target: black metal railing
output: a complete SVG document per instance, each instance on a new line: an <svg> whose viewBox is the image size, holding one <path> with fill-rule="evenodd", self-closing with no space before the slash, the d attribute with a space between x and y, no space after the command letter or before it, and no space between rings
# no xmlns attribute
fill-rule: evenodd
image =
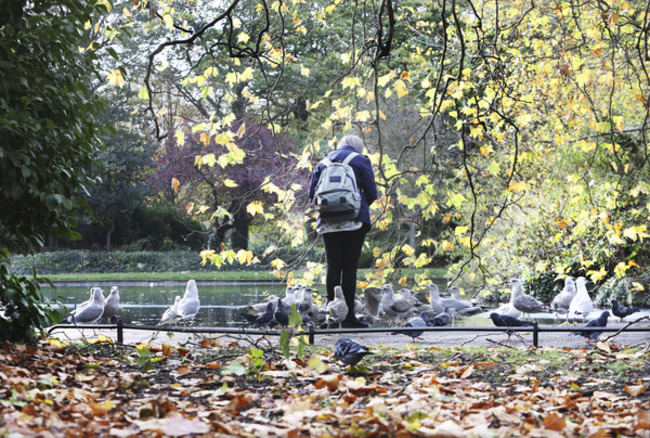
<svg viewBox="0 0 650 438"><path fill-rule="evenodd" d="M419 332L484 332L505 333L532 332L533 337L532 344L536 349L539 345L539 337L540 333L561 332L612 332L617 334L627 332L650 332L650 326L642 327L632 325L639 321L634 321L623 327L553 327L541 326L535 321L532 327L451 327L447 326L439 327L385 327L350 329L341 328L321 329L311 326L307 329L301 331L293 330L291 335L298 336L307 335L309 344L314 344L317 335L343 334L353 334ZM124 330L143 330L161 332L175 332L203 334L259 335L266 336L280 336L282 332L278 330L263 330L242 328L196 327L188 327L126 324L120 322L116 324L85 324L81 325L69 324L58 324L50 327L47 331L48 336L53 332L59 329L115 329L117 333L117 343L124 344Z"/></svg>

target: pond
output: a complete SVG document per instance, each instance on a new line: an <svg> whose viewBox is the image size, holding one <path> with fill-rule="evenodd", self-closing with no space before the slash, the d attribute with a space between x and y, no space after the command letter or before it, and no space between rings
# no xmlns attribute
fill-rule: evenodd
<svg viewBox="0 0 650 438"><path fill-rule="evenodd" d="M195 325L202 327L243 327L248 325L240 316L240 312L245 311L245 306L262 301L265 297L271 294L284 296L284 287L278 284L264 283L256 283L218 284L197 282L201 306ZM162 314L173 304L176 296L182 296L185 289L185 282L163 282L161 283L126 283L118 284L120 292L120 314L124 323L133 324L153 325L159 322ZM70 309L89 298L90 287L98 286L103 288L106 298L115 283L101 282L90 283L57 285L56 289L42 288L43 295L51 300L58 299L61 304Z"/></svg>
<svg viewBox="0 0 650 438"><path fill-rule="evenodd" d="M237 283L217 284L210 282L197 282L201 304L201 308L194 325L200 327L226 327L237 328L250 326L239 314L245 312L247 305L260 302L270 294L284 296L284 285L277 283ZM120 283L121 310L120 314L124 323L131 324L154 325L158 323L163 312L172 305L176 296L182 296L185 288L185 282L162 282L158 283ZM57 285L56 289L42 288L44 296L52 300L57 299L68 309L72 309L78 304L88 299L90 287L97 286L104 288L104 295L108 296L113 283L100 281L95 283ZM478 315L467 318L462 325L473 326L493 326L492 322L489 318L489 310ZM552 313L533 314L533 319L543 324L553 324L557 321ZM388 326L388 321L384 319L372 325L376 327ZM324 295L324 285L316 287ZM426 298L420 295L419 299L425 302Z"/></svg>

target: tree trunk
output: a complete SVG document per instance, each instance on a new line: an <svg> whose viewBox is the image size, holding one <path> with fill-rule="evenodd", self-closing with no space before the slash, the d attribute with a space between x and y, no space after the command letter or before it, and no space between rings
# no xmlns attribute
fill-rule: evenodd
<svg viewBox="0 0 650 438"><path fill-rule="evenodd" d="M116 219L112 218L110 224L110 225L106 232L106 251L110 251L111 249L111 236L115 229L115 220Z"/></svg>
<svg viewBox="0 0 650 438"><path fill-rule="evenodd" d="M233 216L233 231L231 235L231 245L234 250L242 249L247 250L249 241L249 226L251 221L245 209L239 209Z"/></svg>

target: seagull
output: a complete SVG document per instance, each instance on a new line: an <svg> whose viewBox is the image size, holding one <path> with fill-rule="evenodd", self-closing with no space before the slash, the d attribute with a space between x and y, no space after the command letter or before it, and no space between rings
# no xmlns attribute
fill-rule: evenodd
<svg viewBox="0 0 650 438"><path fill-rule="evenodd" d="M266 309L268 303L270 302L274 302L279 299L279 297L275 295L268 295L262 302L249 305L246 307L250 310L257 313L262 312Z"/></svg>
<svg viewBox="0 0 650 438"><path fill-rule="evenodd" d="M191 279L187 283L184 294L179 303L178 313L182 321L193 320L197 314L200 308L200 301L198 295L198 291L195 280Z"/></svg>
<svg viewBox="0 0 650 438"><path fill-rule="evenodd" d="M334 287L335 299L329 302L328 302L326 307L327 315L326 319L327 327L328 329L331 323L338 323L340 329L342 321L346 318L348 313L349 309L344 298L343 291L341 286L338 285Z"/></svg>
<svg viewBox="0 0 650 438"><path fill-rule="evenodd" d="M173 305L164 312L158 325L171 324L175 324L180 320L180 316L178 312L179 308L179 303L182 297L178 296L175 296L175 300Z"/></svg>
<svg viewBox="0 0 650 438"><path fill-rule="evenodd" d="M611 314L607 311L603 311L597 319L592 320L587 323L584 327L606 327L608 318ZM587 342L589 342L593 339L597 340L602 333L603 332L595 331L582 330L580 331L572 332L571 335L579 335L587 338Z"/></svg>
<svg viewBox="0 0 650 438"><path fill-rule="evenodd" d="M341 338L335 343L334 353L335 357L342 362L347 365L355 366L357 364L367 355L372 353L367 347L349 338Z"/></svg>
<svg viewBox="0 0 650 438"><path fill-rule="evenodd" d="M413 315L414 303L411 298L411 291L407 289L402 289L403 295L396 297L392 287L388 283L382 286L383 297L381 302L383 310L388 316L392 318L405 320Z"/></svg>
<svg viewBox="0 0 650 438"><path fill-rule="evenodd" d="M270 324L273 320L275 308L275 302L268 302L265 311L258 315L256 319L252 323L252 328L256 328L265 326Z"/></svg>
<svg viewBox="0 0 650 438"><path fill-rule="evenodd" d="M575 279L571 276L566 276L565 281L564 287L562 290L552 301L550 306L551 310L555 312L558 317L558 322L560 318L557 314L566 314L568 324L569 310L571 302L577 291Z"/></svg>
<svg viewBox="0 0 650 438"><path fill-rule="evenodd" d="M513 306L518 310L525 314L528 314L529 318L531 313L541 312L545 309L545 305L540 301L529 295L523 293L523 287L521 281L518 279L514 279L509 282L512 287L512 294Z"/></svg>
<svg viewBox="0 0 650 438"><path fill-rule="evenodd" d="M92 300L85 302L71 312L67 319L68 323L79 324L92 324L97 322L101 318L104 311L105 301L102 288L94 287L91 291Z"/></svg>
<svg viewBox="0 0 650 438"><path fill-rule="evenodd" d="M593 303L586 288L586 277L581 276L576 279L577 294L572 298L569 308L569 314L567 318L571 317L573 319L579 315L585 318L593 311Z"/></svg>
<svg viewBox="0 0 650 438"><path fill-rule="evenodd" d="M619 322L622 322L623 318L634 313L638 312L640 309L636 307L632 306L627 307L618 303L616 299L611 299L611 306L612 314L620 318Z"/></svg>
<svg viewBox="0 0 650 438"><path fill-rule="evenodd" d="M533 323L529 321L522 321L508 315L501 315L495 312L493 312L489 315L492 320L495 326L500 327L518 327L533 326ZM508 336L507 340L509 340L512 333L512 331L507 331Z"/></svg>
<svg viewBox="0 0 650 438"><path fill-rule="evenodd" d="M101 318L110 322L113 317L119 312L120 306L120 295L118 286L113 286L105 302L104 311Z"/></svg>
<svg viewBox="0 0 650 438"><path fill-rule="evenodd" d="M429 320L428 326L445 326L449 324L452 320L452 317L450 313L450 308L447 307L440 313L433 318Z"/></svg>
<svg viewBox="0 0 650 438"><path fill-rule="evenodd" d="M462 299L460 296L460 289L456 286L452 286L449 290L451 294L451 298L443 298L440 300L443 307L450 307L454 309L459 312L465 309L476 308L470 301ZM481 310L479 306L479 311Z"/></svg>
<svg viewBox="0 0 650 438"><path fill-rule="evenodd" d="M431 283L426 285L426 286L429 291L429 299L432 310L438 314L443 313L444 311L444 307L441 300L439 292L439 287L435 284Z"/></svg>
<svg viewBox="0 0 650 438"><path fill-rule="evenodd" d="M428 311L422 311L419 316L412 318L401 327L411 327L416 328L427 327L429 324L428 315ZM419 330L410 331L392 332L391 335L398 335L403 334L408 336L413 339L418 338L423 335L424 332Z"/></svg>
<svg viewBox="0 0 650 438"><path fill-rule="evenodd" d="M377 321L379 313L379 308L381 300L382 293L380 289L371 285L364 290L364 315L369 321L373 323Z"/></svg>

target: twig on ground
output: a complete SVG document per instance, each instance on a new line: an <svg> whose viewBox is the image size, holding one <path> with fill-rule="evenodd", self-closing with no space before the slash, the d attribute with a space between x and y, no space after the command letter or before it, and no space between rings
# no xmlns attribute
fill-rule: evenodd
<svg viewBox="0 0 650 438"><path fill-rule="evenodd" d="M628 324L622 327L616 332L609 336L604 339L603 342L607 342L611 339L617 336L626 329L632 325L636 324L644 320L646 320L650 321L650 317L646 316L645 316L633 321L629 322Z"/></svg>

